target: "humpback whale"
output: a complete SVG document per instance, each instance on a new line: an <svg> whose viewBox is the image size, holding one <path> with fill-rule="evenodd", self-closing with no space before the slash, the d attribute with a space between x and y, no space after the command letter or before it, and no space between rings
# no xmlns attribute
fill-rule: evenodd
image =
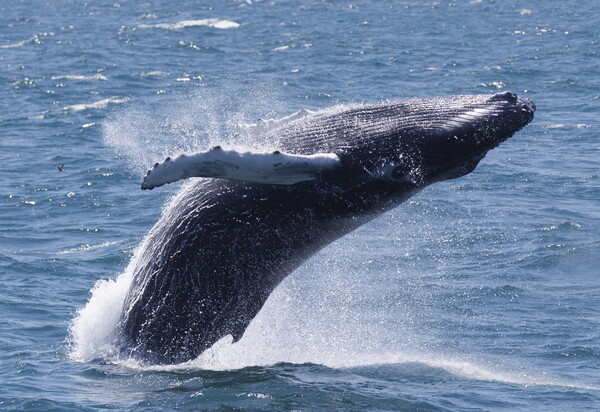
<svg viewBox="0 0 600 412"><path fill-rule="evenodd" d="M263 130L265 141L277 142L277 150L269 152L244 152L218 147L199 153L181 155L156 164L143 179L142 188L149 189L182 179L196 177L182 188L139 249L131 286L127 294L115 335L115 345L120 355L153 364L181 363L195 358L224 336L231 335L237 342L278 284L318 250L399 204L432 183L457 178L471 172L489 151L521 129L533 119L535 108L533 102L508 91L491 95L462 95L338 107L315 112L303 111Z"/></svg>

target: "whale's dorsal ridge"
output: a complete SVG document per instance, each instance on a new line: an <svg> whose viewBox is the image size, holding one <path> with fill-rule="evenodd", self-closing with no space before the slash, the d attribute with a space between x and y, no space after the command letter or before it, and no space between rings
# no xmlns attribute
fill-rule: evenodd
<svg viewBox="0 0 600 412"><path fill-rule="evenodd" d="M313 180L321 173L328 170L333 170L341 166L341 159L334 153L319 153L311 155L298 155L275 151L267 153L263 152L242 152L234 150L224 150L219 145L207 151L187 155L183 154L175 158L168 157L161 163L155 164L144 177L142 183L142 189L151 189L186 178L195 177L205 177L222 178L257 183L287 185Z"/></svg>

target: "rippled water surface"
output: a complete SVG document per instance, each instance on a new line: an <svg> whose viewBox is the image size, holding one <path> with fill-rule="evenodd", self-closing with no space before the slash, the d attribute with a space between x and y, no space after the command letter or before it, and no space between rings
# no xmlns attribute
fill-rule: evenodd
<svg viewBox="0 0 600 412"><path fill-rule="evenodd" d="M600 406L600 146L598 111L600 92L600 39L596 2L544 1L259 1L25 1L0 2L0 410L178 409L483 411L488 410L598 410ZM317 110L340 104L453 94L493 93L508 89L535 101L538 109L534 122L486 157L471 175L427 188L411 200L322 250L279 286L238 343L224 339L191 363L169 367L145 367L112 357L106 341L119 316L119 300L127 290L131 257L180 185L142 193L138 186L145 169L165 156L221 144L270 148L271 141L240 141L232 131L237 123L287 115L302 108Z"/></svg>

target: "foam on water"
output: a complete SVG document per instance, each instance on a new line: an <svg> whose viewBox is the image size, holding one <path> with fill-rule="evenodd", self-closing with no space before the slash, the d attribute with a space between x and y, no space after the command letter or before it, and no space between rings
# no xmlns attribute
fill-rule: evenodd
<svg viewBox="0 0 600 412"><path fill-rule="evenodd" d="M105 81L108 80L107 77L99 73L92 75L66 75L52 76L51 79L54 80L58 80L62 79L78 81L99 80Z"/></svg>
<svg viewBox="0 0 600 412"><path fill-rule="evenodd" d="M114 280L98 280L90 292L91 296L86 306L78 311L76 317L72 320L69 330L69 357L73 360L84 362L99 358L109 359L113 351L113 345L114 333L121 314L124 301L132 280L132 274L136 259L132 259L127 269Z"/></svg>
<svg viewBox="0 0 600 412"><path fill-rule="evenodd" d="M203 26L220 29L228 29L237 28L241 25L236 22L230 20L213 18L208 19L194 20L185 20L174 23L170 23L144 24L138 25L138 28L144 29L149 28L160 28L170 30L180 30L189 27Z"/></svg>
<svg viewBox="0 0 600 412"><path fill-rule="evenodd" d="M47 32L49 33L45 33L35 34L28 38L15 43L0 45L0 49L8 49L13 48L22 47L28 44L40 44L43 42L39 39L48 36L52 36L55 34L51 32Z"/></svg>
<svg viewBox="0 0 600 412"><path fill-rule="evenodd" d="M129 97L116 96L111 97L88 103L79 103L66 106L56 109L49 109L37 115L27 117L27 119L34 120L42 120L57 113L64 114L71 112L78 112L90 110L104 109L113 104L122 104L129 101ZM89 128L89 124L87 124Z"/></svg>
<svg viewBox="0 0 600 412"><path fill-rule="evenodd" d="M559 124L551 124L544 126L548 129L569 129L588 128L593 128L594 126L587 124L563 124L557 123Z"/></svg>
<svg viewBox="0 0 600 412"><path fill-rule="evenodd" d="M86 244L82 245L78 247L72 248L67 249L56 252L57 255L61 255L70 254L89 251L103 248L114 245L120 243L119 241L107 241L97 244L92 244L94 245Z"/></svg>
<svg viewBox="0 0 600 412"><path fill-rule="evenodd" d="M146 77L165 77L170 75L170 73L162 71L150 71L148 72L135 72L134 74L135 76Z"/></svg>
<svg viewBox="0 0 600 412"><path fill-rule="evenodd" d="M110 104L126 103L129 99L125 97L114 96L114 97L103 99L90 103L84 103L71 105L63 107L58 111L80 111L92 109L99 109L106 108Z"/></svg>

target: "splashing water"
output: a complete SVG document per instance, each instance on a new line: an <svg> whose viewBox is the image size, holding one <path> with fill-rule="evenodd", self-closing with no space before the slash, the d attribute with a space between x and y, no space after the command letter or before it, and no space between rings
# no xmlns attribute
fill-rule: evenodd
<svg viewBox="0 0 600 412"><path fill-rule="evenodd" d="M204 89L182 96L172 96L150 102L134 104L115 113L103 123L103 142L125 161L127 166L135 172L141 175L153 164L169 156L200 151L216 145L227 145L243 148L270 147L269 142L264 142L250 129L237 126L263 116L272 117L280 115L281 104L277 104L276 93L267 88L254 87L248 88L238 86L218 89Z"/></svg>
<svg viewBox="0 0 600 412"><path fill-rule="evenodd" d="M137 252L125 271L114 280L99 280L91 291L92 295L86 307L79 311L71 326L72 346L70 356L74 361L87 361L100 358L137 370L155 371L208 370L234 370L252 366L268 366L283 362L298 364L314 363L333 368L351 369L379 365L389 365L411 374L425 375L435 379L442 379L446 376L490 382L498 382L526 386L552 386L577 389L596 390L600 389L583 385L574 380L554 378L521 365L507 364L505 360L444 353L429 347L422 334L415 330L410 307L404 305L405 316L404 323L391 332L383 322L381 313L360 314L352 311L352 302L360 292L348 285L345 270L336 259L325 257L326 270L322 272L322 255L311 259L308 264L284 281L274 292L238 342L232 343L232 336L226 336L194 360L175 365L144 365L133 359L120 359L115 356L112 340L126 294L130 286L137 256ZM335 243L331 254L343 253L344 245ZM401 341L394 338L397 333L402 333Z"/></svg>

